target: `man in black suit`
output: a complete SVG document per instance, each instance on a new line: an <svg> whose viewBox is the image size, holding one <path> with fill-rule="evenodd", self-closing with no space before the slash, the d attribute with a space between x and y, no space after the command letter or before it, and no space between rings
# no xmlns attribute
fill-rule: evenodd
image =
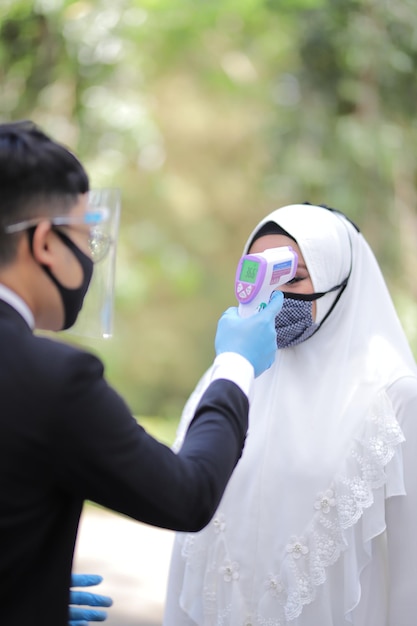
<svg viewBox="0 0 417 626"><path fill-rule="evenodd" d="M140 521L162 527L195 532L206 525L214 513L231 474L241 454L247 430L248 398L253 378L273 364L276 347L274 321L283 297L276 297L263 312L249 319L240 319L235 308L230 309L220 318L216 338L217 367L211 382L198 407L181 451L177 455L148 435L133 417L122 398L105 381L102 363L91 354L34 333L35 328L58 331L75 323L93 271L94 247L94 220L88 202L89 181L85 170L73 154L29 122L19 122L0 125L0 497L0 624L7 626L63 626L67 624L71 568L78 523L84 500L88 499Z"/></svg>

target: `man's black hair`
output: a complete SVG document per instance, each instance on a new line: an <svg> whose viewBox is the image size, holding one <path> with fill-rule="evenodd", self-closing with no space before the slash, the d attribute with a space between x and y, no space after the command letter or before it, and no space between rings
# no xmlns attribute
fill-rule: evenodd
<svg viewBox="0 0 417 626"><path fill-rule="evenodd" d="M79 201L79 195L89 191L89 178L83 166L70 150L53 140L31 121L20 121L0 124L0 265L10 262L14 258L18 236L5 233L4 229L7 225L35 217L47 217L67 213Z"/></svg>

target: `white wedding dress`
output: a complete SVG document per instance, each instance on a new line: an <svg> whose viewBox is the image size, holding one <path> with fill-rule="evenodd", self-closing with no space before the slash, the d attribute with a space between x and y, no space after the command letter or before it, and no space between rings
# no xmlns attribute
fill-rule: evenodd
<svg viewBox="0 0 417 626"><path fill-rule="evenodd" d="M341 282L350 270L349 283L341 299L318 332L297 347L278 351L275 364L255 381L250 413L250 425L245 448L213 520L203 531L193 534L177 534L174 545L163 626L416 626L417 618L417 369L376 261L364 238L346 221L322 208L299 205L277 210L258 225L255 233L266 220L275 221L296 239L308 267L316 291L324 291ZM208 370L185 406L176 444L178 448L199 399L211 378ZM322 320L335 295L328 294L318 302L317 318Z"/></svg>

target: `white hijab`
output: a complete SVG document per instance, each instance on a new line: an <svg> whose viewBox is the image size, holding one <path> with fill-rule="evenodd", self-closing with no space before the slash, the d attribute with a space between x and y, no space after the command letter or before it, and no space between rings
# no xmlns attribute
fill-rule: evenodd
<svg viewBox="0 0 417 626"><path fill-rule="evenodd" d="M171 575L182 609L196 624L242 626L253 624L276 626L293 622L314 599L318 588L325 582L328 568L343 556L347 580L355 580L368 559L365 535L372 536L384 529L384 505L376 502L376 489L388 481L386 469L403 437L386 391L399 378L417 374L414 360L375 257L363 237L345 217L326 208L309 205L291 205L276 210L262 220L248 238L244 252L264 223L273 221L289 233L297 242L310 274L315 292L325 292L349 277L348 283L338 302L317 332L304 342L294 347L279 350L274 365L257 379L250 411L250 427L244 451L213 521L205 530L193 535L178 535L173 557ZM178 446L210 377L210 370L203 378L185 407L177 442ZM337 297L337 290L317 300L317 323L321 322ZM357 586L354 582L351 589L347 584L343 594L347 614L359 600ZM404 492L401 469L389 478L392 492ZM173 589L168 591L166 625L175 624L169 618ZM364 512L371 531L364 531Z"/></svg>

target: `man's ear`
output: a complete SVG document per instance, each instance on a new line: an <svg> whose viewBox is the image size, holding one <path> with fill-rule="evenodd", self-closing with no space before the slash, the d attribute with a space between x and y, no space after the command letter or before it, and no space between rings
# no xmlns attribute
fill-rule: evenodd
<svg viewBox="0 0 417 626"><path fill-rule="evenodd" d="M32 239L32 254L34 258L39 264L48 266L49 267L52 265L54 257L54 240L50 222L46 221L42 221L35 227Z"/></svg>

